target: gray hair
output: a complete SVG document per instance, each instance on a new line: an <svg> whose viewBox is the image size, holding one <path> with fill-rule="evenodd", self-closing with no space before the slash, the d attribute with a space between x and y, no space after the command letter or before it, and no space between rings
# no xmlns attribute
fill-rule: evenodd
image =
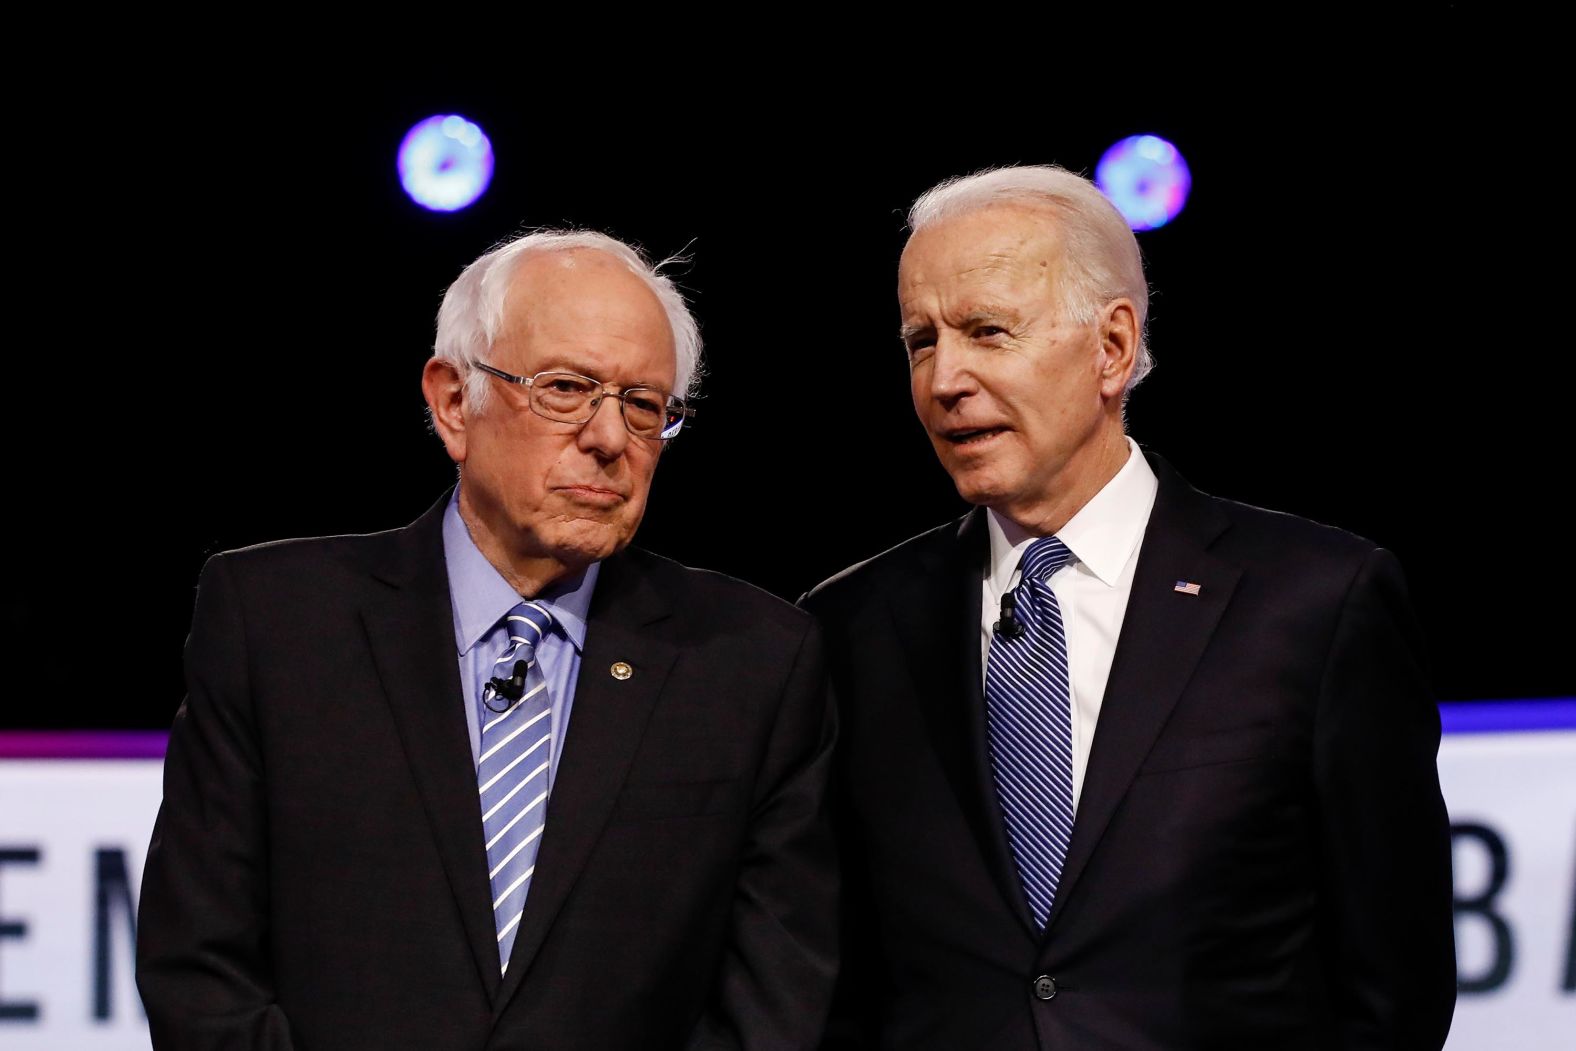
<svg viewBox="0 0 1576 1051"><path fill-rule="evenodd" d="M1064 240L1065 282L1061 292L1067 311L1077 323L1091 323L1106 304L1123 296L1133 301L1140 333L1135 365L1124 391L1124 398L1154 367L1147 336L1148 290L1137 240L1119 211L1091 181L1056 165L1001 167L941 182L917 198L907 217L913 234L932 224L1004 203L1047 206L1059 221Z"/></svg>
<svg viewBox="0 0 1576 1051"><path fill-rule="evenodd" d="M664 308L673 336L675 351L675 393L691 398L699 391L701 340L696 321L674 283L660 269L682 259L670 258L652 266L636 248L603 233L586 230L539 230L497 245L467 266L446 292L438 313L433 356L453 361L465 372L466 396L476 412L486 408L490 388L486 374L474 366L483 361L502 329L508 292L516 267L529 256L573 250L594 250L613 257L646 283Z"/></svg>

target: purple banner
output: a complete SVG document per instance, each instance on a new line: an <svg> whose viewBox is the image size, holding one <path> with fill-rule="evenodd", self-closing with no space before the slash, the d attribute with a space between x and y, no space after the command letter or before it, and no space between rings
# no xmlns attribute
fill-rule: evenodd
<svg viewBox="0 0 1576 1051"><path fill-rule="evenodd" d="M0 731L0 759L163 759L168 739L167 731ZM1576 698L1556 698L1536 700L1444 703L1440 707L1443 732L1453 734L1492 733L1576 730Z"/></svg>
<svg viewBox="0 0 1576 1051"><path fill-rule="evenodd" d="M1576 730L1576 698L1551 698L1547 699L1449 703L1440 705L1443 733L1452 734L1527 732Z"/></svg>
<svg viewBox="0 0 1576 1051"><path fill-rule="evenodd" d="M168 738L168 731L0 731L0 760L13 759L163 759Z"/></svg>

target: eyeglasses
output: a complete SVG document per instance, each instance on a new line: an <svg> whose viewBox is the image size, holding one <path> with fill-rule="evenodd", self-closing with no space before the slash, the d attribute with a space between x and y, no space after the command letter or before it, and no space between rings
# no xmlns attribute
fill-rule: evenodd
<svg viewBox="0 0 1576 1051"><path fill-rule="evenodd" d="M639 437L667 440L677 436L687 418L695 416L695 410L687 407L683 400L655 388L629 387L617 392L596 379L568 372L546 371L527 377L514 375L477 361L476 367L495 377L527 388L529 406L535 414L552 421L575 424L585 423L592 418L604 396L611 395L619 399L626 430Z"/></svg>

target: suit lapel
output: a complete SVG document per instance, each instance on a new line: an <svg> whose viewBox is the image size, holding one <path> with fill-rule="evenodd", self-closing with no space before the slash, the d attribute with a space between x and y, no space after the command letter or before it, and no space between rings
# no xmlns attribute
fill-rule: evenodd
<svg viewBox="0 0 1576 1051"><path fill-rule="evenodd" d="M909 577L906 589L891 596L891 611L906 652L904 664L915 685L932 742L991 873L1009 906L1030 934L1035 929L1011 853L996 795L989 752L980 649L981 595L983 575L989 556L989 540L983 511L978 509L966 516L945 547L927 551L922 571Z"/></svg>
<svg viewBox="0 0 1576 1051"><path fill-rule="evenodd" d="M572 710L551 795L537 865L495 1011L501 1012L519 987L591 853L612 810L678 652L675 645L655 636L648 626L668 616L668 605L631 555L619 555L602 563L592 602ZM631 666L629 678L619 679L610 672L616 661Z"/></svg>
<svg viewBox="0 0 1576 1051"><path fill-rule="evenodd" d="M361 610L375 667L389 703L478 971L478 978L491 995L498 983L497 951L476 778L464 715L464 702L457 664L452 610L442 539L442 521L448 495L417 522L392 536L392 555L373 571L386 587Z"/></svg>
<svg viewBox="0 0 1576 1051"><path fill-rule="evenodd" d="M1150 456L1159 480L1159 491L1146 531L1086 770L1068 855L1047 926L1047 935L1061 915L1102 835L1193 673L1236 586L1241 568L1216 558L1206 550L1229 523L1211 499L1191 488L1161 458ZM1179 580L1201 584L1197 596L1174 591Z"/></svg>

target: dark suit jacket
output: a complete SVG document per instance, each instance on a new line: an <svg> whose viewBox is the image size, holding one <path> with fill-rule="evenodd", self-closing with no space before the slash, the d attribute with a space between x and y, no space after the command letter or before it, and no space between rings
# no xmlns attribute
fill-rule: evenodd
<svg viewBox="0 0 1576 1051"><path fill-rule="evenodd" d="M188 696L175 723L166 763L164 798L145 868L138 931L138 980L157 1048L581 1049L815 1046L835 973L835 881L823 798L833 736L820 639L809 616L742 583L630 549L604 562L591 606L585 651L534 880L505 979L500 980L475 773L467 738L441 535L442 501L412 527L387 533L280 543L216 556L204 568L187 653ZM617 660L634 666L624 682L608 671Z"/></svg>
<svg viewBox="0 0 1576 1051"><path fill-rule="evenodd" d="M982 510L920 536L821 585L804 603L823 620L841 713L840 814L849 843L845 1003L863 1021L840 1033L851 1044L878 1031L882 1047L1009 1051L1036 1048L1438 1048L1453 1012L1454 968L1448 827L1434 768L1440 725L1419 661L1420 646L1397 565L1388 553L1342 531L1200 494L1154 457L1160 484L1097 725L1064 873L1044 936L1034 931L1009 851L989 771L979 646L980 586L990 549ZM1173 591L1178 580L1201 584L1197 597Z"/></svg>

